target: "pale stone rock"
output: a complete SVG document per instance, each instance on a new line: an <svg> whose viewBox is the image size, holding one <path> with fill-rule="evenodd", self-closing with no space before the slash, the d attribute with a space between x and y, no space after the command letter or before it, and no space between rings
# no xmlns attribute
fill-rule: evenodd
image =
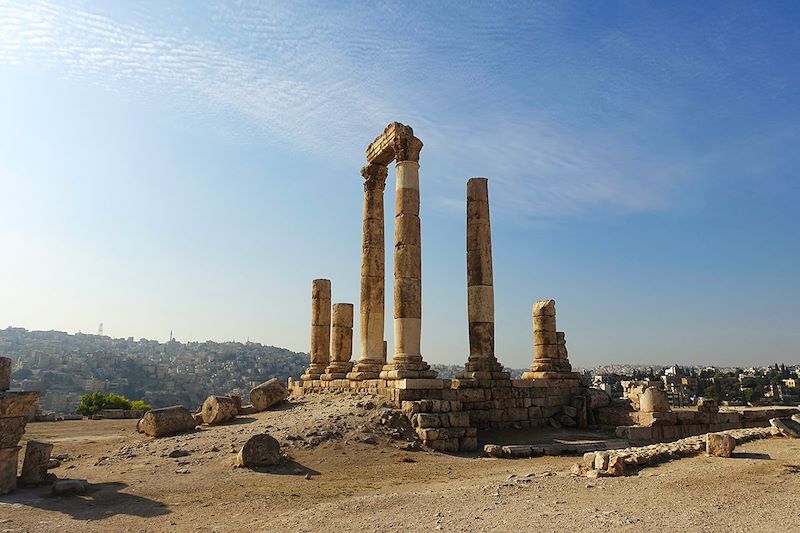
<svg viewBox="0 0 800 533"><path fill-rule="evenodd" d="M736 441L731 435L723 433L710 433L706 435L706 451L709 456L726 457L731 457L736 445Z"/></svg>
<svg viewBox="0 0 800 533"><path fill-rule="evenodd" d="M137 425L138 430L152 437L161 437L194 430L197 424L195 419L189 411L182 406L172 406L172 407L153 409L144 414L144 415Z"/></svg>
<svg viewBox="0 0 800 533"><path fill-rule="evenodd" d="M53 483L52 492L57 495L78 494L83 494L88 488L88 484L85 480L73 479L64 479L62 480L58 480Z"/></svg>
<svg viewBox="0 0 800 533"><path fill-rule="evenodd" d="M608 466L606 471L613 476L621 476L625 474L625 463L623 458L619 456L615 455L609 459Z"/></svg>
<svg viewBox="0 0 800 533"><path fill-rule="evenodd" d="M800 438L800 424L792 418L773 418L769 420L771 426L777 428L783 436L793 438Z"/></svg>
<svg viewBox="0 0 800 533"><path fill-rule="evenodd" d="M665 412L669 412L670 409L666 394L664 391L656 387L648 387L642 394L639 399L640 411L646 413Z"/></svg>

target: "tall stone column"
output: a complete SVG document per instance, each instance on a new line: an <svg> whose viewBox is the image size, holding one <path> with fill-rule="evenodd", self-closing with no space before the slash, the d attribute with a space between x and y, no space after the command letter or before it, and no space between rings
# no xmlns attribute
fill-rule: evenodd
<svg viewBox="0 0 800 533"><path fill-rule="evenodd" d="M467 183L467 274L469 341L469 357L464 371L458 374L458 378L485 379L509 379L510 374L503 372L502 366L497 360L495 354L493 276L490 216L488 197L488 180L484 178L470 178Z"/></svg>
<svg viewBox="0 0 800 533"><path fill-rule="evenodd" d="M310 365L301 379L305 381L312 380L319 380L329 362L330 352L331 297L331 281L326 279L315 279L312 283L311 334Z"/></svg>
<svg viewBox="0 0 800 533"><path fill-rule="evenodd" d="M346 374L352 369L353 364L350 360L352 356L353 324L353 304L347 303L335 303L332 308L331 349L330 363L321 378L326 381L346 378Z"/></svg>
<svg viewBox="0 0 800 533"><path fill-rule="evenodd" d="M393 140L396 165L396 200L394 270L394 323L395 352L392 362L384 366L380 376L384 379L431 378L436 376L436 372L430 370L430 366L423 361L420 348L421 334L421 233L419 213L420 205L419 172L419 155L423 145L419 139L410 135L400 135Z"/></svg>
<svg viewBox="0 0 800 533"><path fill-rule="evenodd" d="M384 196L384 191L388 170L385 164L372 163L362 168L361 173L364 178L364 202L363 215L360 301L359 360L347 377L354 380L377 379L386 361L384 348L385 278Z"/></svg>
<svg viewBox="0 0 800 533"><path fill-rule="evenodd" d="M571 366L566 356L565 338L563 332L557 332L556 327L555 300L543 300L536 302L533 306L533 313L534 359L529 372L524 372L522 379L563 379L577 377L571 371Z"/></svg>

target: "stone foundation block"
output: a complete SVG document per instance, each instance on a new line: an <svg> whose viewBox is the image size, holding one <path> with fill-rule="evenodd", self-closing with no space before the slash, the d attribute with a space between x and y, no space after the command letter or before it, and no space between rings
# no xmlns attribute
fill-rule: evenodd
<svg viewBox="0 0 800 533"><path fill-rule="evenodd" d="M478 442L477 438L473 437L465 437L459 439L459 451L465 452L470 451L476 451L478 448Z"/></svg>

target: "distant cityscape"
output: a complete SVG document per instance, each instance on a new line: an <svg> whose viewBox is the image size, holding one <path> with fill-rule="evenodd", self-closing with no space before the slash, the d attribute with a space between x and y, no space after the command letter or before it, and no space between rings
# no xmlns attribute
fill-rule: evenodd
<svg viewBox="0 0 800 533"><path fill-rule="evenodd" d="M179 404L197 408L209 394L247 393L253 386L273 377L284 380L290 377L298 378L308 364L308 354L251 342L180 342L174 339L166 342L144 339L115 339L99 334L72 334L56 331L31 331L21 328L0 329L0 354L13 360L12 388L45 392L40 402L41 410L73 414L82 395L91 392L113 392L134 399L141 399L157 407ZM776 363L765 367L727 368L705 366L619 365L604 365L589 369L576 369L587 377L595 388L603 389L613 397L624 397L627 381L649 381L665 389L674 407L693 405L699 397L712 397L722 404L745 405L800 403L800 366ZM464 366L433 364L441 378L452 378ZM509 369L515 378L519 378L525 369Z"/></svg>

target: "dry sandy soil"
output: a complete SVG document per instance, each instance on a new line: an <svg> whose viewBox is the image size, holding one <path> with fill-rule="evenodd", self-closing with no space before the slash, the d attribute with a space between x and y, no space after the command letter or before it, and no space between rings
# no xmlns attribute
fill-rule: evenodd
<svg viewBox="0 0 800 533"><path fill-rule="evenodd" d="M60 478L87 479L92 489L83 496L52 496L48 487L18 490L15 494L0 497L0 532L25 531L324 531L578 531L800 531L797 512L800 499L800 440L776 438L744 444L731 459L697 457L670 462L626 477L591 479L569 476L569 469L578 457L552 457L512 460L400 450L405 440L404 430L387 428L386 409L375 400L339 395L296 400L277 410L238 419L232 424L206 429L187 435L151 440L135 432L135 420L80 421L29 424L26 438L47 440L55 444L54 455L69 454L71 458L52 471ZM235 452L250 435L266 431L281 441L289 458L284 466L259 471L232 468ZM185 450L189 455L170 459L173 450Z"/></svg>

